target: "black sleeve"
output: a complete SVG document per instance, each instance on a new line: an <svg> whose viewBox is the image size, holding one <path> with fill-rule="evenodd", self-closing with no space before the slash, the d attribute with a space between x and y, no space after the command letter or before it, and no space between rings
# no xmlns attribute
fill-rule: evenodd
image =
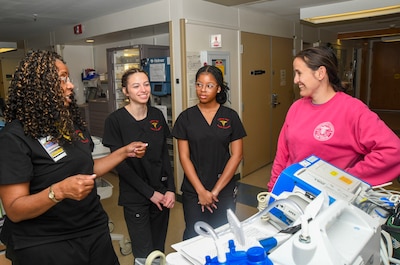
<svg viewBox="0 0 400 265"><path fill-rule="evenodd" d="M132 165L128 164L128 159L141 159L139 158L127 158L116 167L118 173L121 178L129 179L132 184L138 192L139 192L144 196L149 199L153 196L155 190L147 183L133 170ZM120 132L121 127L118 122L116 118L110 115L105 121L104 133L103 138L103 145L109 147L112 153L113 152L123 146L122 139Z"/></svg>
<svg viewBox="0 0 400 265"><path fill-rule="evenodd" d="M164 194L168 191L175 192L175 184L174 177L170 161L169 151L168 149L167 138L172 138L169 127L164 118L163 114L157 109L155 114L161 122L163 130L161 135L158 136L163 138L161 143L160 141L160 150L161 150L159 159L160 163L160 170L157 174L153 174L149 173L149 178L151 178L151 182L153 187L158 191ZM165 176L167 179L161 181Z"/></svg>
<svg viewBox="0 0 400 265"><path fill-rule="evenodd" d="M231 141L234 141L245 137L247 134L244 127L242 122L241 122L240 118L236 112L232 110L232 122L233 132Z"/></svg>
<svg viewBox="0 0 400 265"><path fill-rule="evenodd" d="M186 134L186 130L185 126L187 118L187 112L190 110L185 110L179 115L174 124L172 131L172 136L177 139L184 139L184 140L188 139L187 135Z"/></svg>

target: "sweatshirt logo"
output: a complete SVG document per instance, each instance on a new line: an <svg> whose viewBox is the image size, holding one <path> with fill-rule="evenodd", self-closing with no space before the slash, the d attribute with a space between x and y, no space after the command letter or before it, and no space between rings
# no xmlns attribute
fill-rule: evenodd
<svg viewBox="0 0 400 265"><path fill-rule="evenodd" d="M160 131L162 127L159 123L159 120L151 120L150 122L151 126L150 129L154 131Z"/></svg>
<svg viewBox="0 0 400 265"><path fill-rule="evenodd" d="M319 141L326 141L332 138L334 134L334 125L329 122L323 122L316 126L314 130L314 138Z"/></svg>
<svg viewBox="0 0 400 265"><path fill-rule="evenodd" d="M231 127L229 123L230 120L227 118L218 118L218 122L217 126L222 129L227 129Z"/></svg>

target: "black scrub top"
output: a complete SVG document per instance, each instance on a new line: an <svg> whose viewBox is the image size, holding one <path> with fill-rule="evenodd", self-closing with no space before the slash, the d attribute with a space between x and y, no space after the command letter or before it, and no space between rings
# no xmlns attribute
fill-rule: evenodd
<svg viewBox="0 0 400 265"><path fill-rule="evenodd" d="M223 170L230 157L230 143L246 136L244 127L237 113L232 109L221 105L213 118L211 125L208 124L197 105L187 109L180 114L175 123L172 132L173 137L177 139L188 140L190 151L190 157L199 178L202 183L207 190L211 190L214 186ZM188 192L195 193L195 189L185 175L181 189L184 192ZM231 191L225 189L220 192L221 197L226 193L231 193Z"/></svg>
<svg viewBox="0 0 400 265"><path fill-rule="evenodd" d="M78 174L93 174L93 167L94 163L91 154L94 145L88 132L77 129L80 139L70 143L66 143L60 148L56 148L50 154L46 150L46 146L53 145L50 141L42 145L39 139L34 139L25 135L22 124L18 121L13 121L0 131L0 185L30 182L30 193L34 194L48 188L49 186L66 178ZM6 218L1 234L0 240L6 244L11 243L17 249L83 236L102 231L108 222L108 218L102 206L95 187L86 198L80 201L65 199L58 203L41 215L35 218L15 223Z"/></svg>
<svg viewBox="0 0 400 265"><path fill-rule="evenodd" d="M142 158L128 158L116 167L119 175L119 185L120 189L119 200L119 205L133 205L151 203L149 200L153 195L155 190L163 194L168 191L175 192L175 183L168 150L167 142L167 138L171 136L169 128L161 111L154 107L149 106L146 118L142 120L137 120L123 107L110 114L105 121L103 140L103 145L108 147L113 151L134 141L141 141L148 144L145 154Z"/></svg>

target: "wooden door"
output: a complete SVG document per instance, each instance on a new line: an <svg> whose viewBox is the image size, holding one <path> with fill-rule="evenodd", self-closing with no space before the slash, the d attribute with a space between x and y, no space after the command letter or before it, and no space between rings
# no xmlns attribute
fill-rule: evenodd
<svg viewBox="0 0 400 265"><path fill-rule="evenodd" d="M369 107L373 109L390 110L400 110L400 42L393 42L389 43L383 42L375 42L372 50L373 54L372 59L370 100Z"/></svg>
<svg viewBox="0 0 400 265"><path fill-rule="evenodd" d="M241 57L242 63L242 71L241 75L242 83L242 101L243 107L242 120L248 136L244 138L244 155L242 171L242 175L245 176L268 164L272 160L271 153L271 134L270 130L271 126L270 86L270 37L258 34L243 32L241 34L241 41L243 48L243 52Z"/></svg>
<svg viewBox="0 0 400 265"><path fill-rule="evenodd" d="M295 97L293 81L293 63L292 65L293 58L292 54L293 46L293 41L292 39L277 37L271 37L271 72L272 76L271 80L272 84L271 89L271 99L276 96L275 103L271 101L272 112L271 125L271 140L272 144L271 149L271 155L272 159L275 157L277 144L277 140L287 112Z"/></svg>

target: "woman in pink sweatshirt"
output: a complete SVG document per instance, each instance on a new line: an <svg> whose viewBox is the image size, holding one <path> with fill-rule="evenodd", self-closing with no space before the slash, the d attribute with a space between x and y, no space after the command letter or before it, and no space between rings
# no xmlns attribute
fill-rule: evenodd
<svg viewBox="0 0 400 265"><path fill-rule="evenodd" d="M316 47L306 49L298 53L293 62L293 66L295 74L293 82L299 86L301 98L292 104L288 112L279 136L276 156L272 168L271 177L267 189L271 191L280 173L291 164L297 163L311 155L315 155L337 167L342 169L372 185L377 185L389 182L400 175L400 139L384 122L361 101L346 94L338 74L338 62L333 50L327 47Z"/></svg>

